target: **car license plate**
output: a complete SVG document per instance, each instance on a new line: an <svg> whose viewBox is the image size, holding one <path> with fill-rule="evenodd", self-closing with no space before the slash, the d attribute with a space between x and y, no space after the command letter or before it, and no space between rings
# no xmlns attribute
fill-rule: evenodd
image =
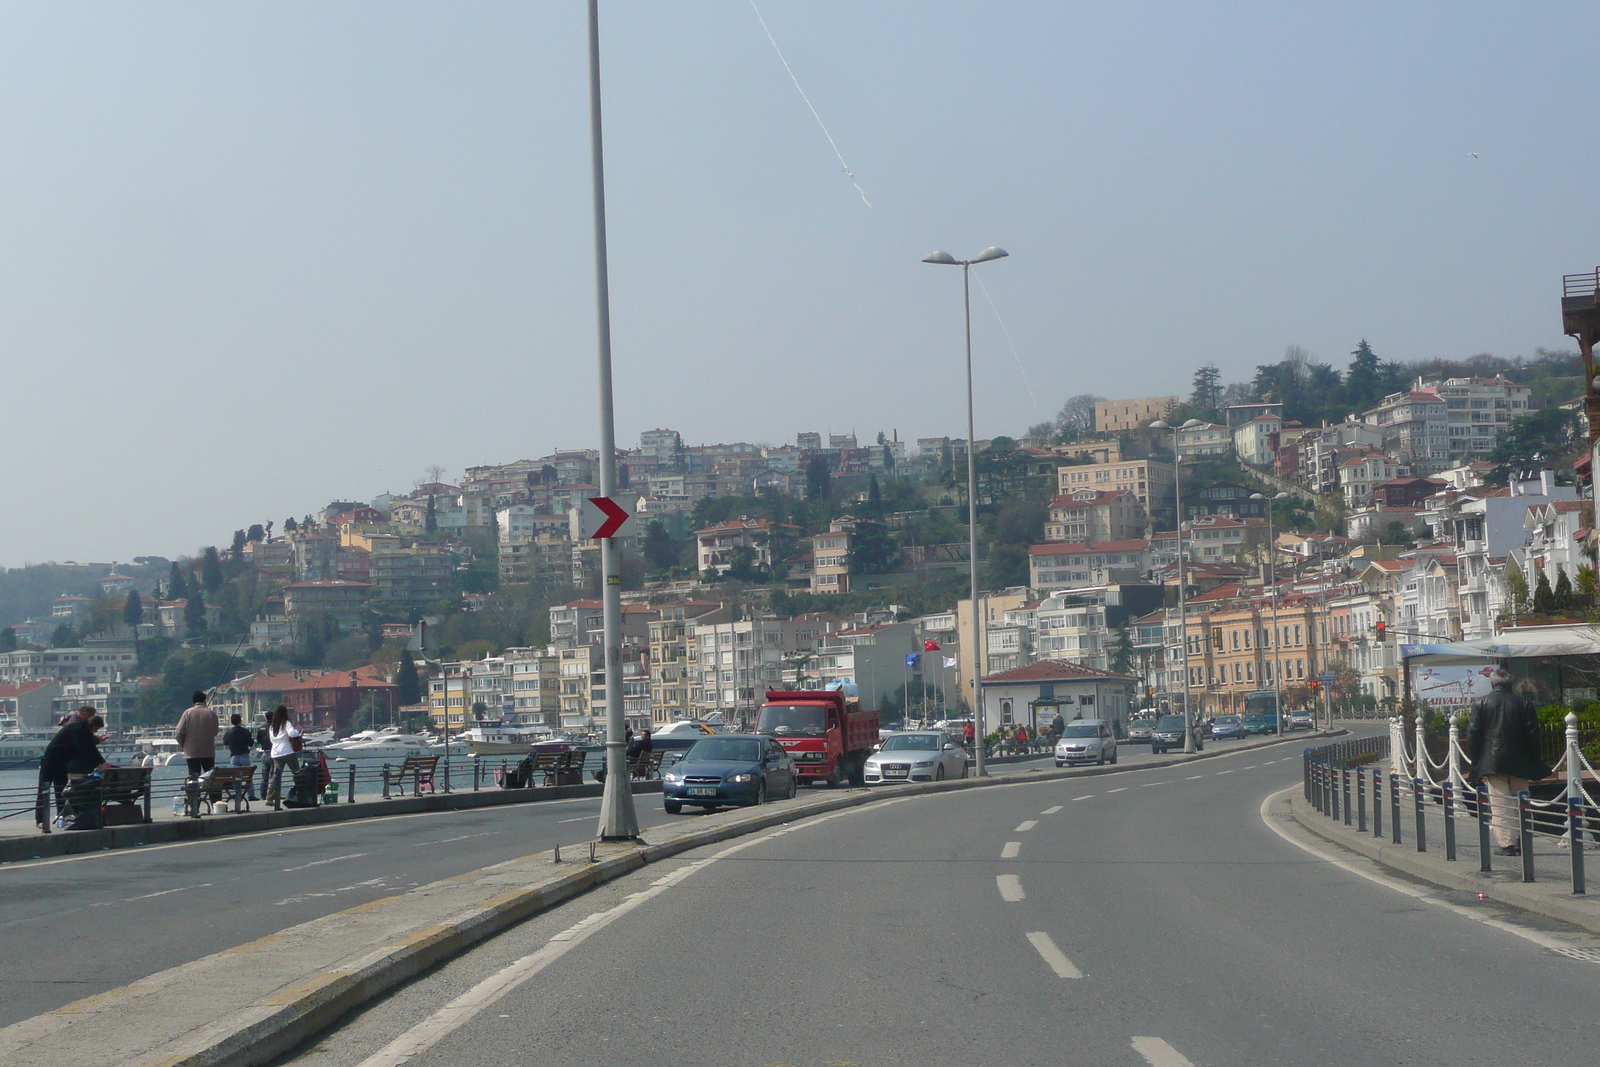
<svg viewBox="0 0 1600 1067"><path fill-rule="evenodd" d="M689 796L715 796L717 793L717 787L690 787L686 790Z"/></svg>
<svg viewBox="0 0 1600 1067"><path fill-rule="evenodd" d="M883 776L886 778L907 778L909 773L907 770L886 770Z"/></svg>

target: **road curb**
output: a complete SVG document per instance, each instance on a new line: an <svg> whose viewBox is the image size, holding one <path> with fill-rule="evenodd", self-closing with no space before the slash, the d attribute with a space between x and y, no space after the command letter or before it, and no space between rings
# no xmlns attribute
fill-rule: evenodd
<svg viewBox="0 0 1600 1067"><path fill-rule="evenodd" d="M104 1061L147 1067L257 1067L301 1046L362 1005L496 934L598 886L684 852L814 816L888 800L970 789L1034 784L1169 767L1299 740L1278 739L1177 757L1163 763L1046 770L1018 775L857 789L751 809L709 825L694 825L660 840L596 845L597 861L539 878L553 860L549 852L499 864L331 915L168 970L0 1029L0 1060L12 1067L54 1067L102 1048ZM217 1018L196 1017L193 1003L200 989L223 1003L241 975L249 975L248 1000ZM297 944L318 960L285 964L285 945ZM587 855L586 843L564 848L568 855Z"/></svg>
<svg viewBox="0 0 1600 1067"><path fill-rule="evenodd" d="M1343 834L1334 826L1319 825L1328 818L1309 808L1303 797L1296 793L1287 798L1288 816L1296 826L1320 840L1345 848L1389 869L1444 889L1484 894L1490 900L1582 928L1600 934L1600 910L1592 905L1586 908L1557 896L1542 883L1505 882L1475 869L1450 870L1420 856L1413 845L1396 845L1354 833Z"/></svg>

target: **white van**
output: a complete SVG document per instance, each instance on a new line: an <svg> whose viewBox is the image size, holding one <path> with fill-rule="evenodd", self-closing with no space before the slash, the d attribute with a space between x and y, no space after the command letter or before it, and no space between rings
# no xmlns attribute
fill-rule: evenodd
<svg viewBox="0 0 1600 1067"><path fill-rule="evenodd" d="M1103 719L1078 719L1066 724L1063 734L1055 746L1054 758L1056 767L1063 767L1073 763L1117 763L1117 746L1112 723Z"/></svg>

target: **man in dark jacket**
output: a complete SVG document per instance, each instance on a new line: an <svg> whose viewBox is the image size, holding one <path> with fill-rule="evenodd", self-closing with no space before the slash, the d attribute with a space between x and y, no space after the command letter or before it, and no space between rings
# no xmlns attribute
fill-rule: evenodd
<svg viewBox="0 0 1600 1067"><path fill-rule="evenodd" d="M1520 845L1516 794L1528 789L1530 782L1548 777L1549 769L1539 757L1537 718L1533 702L1512 692L1513 677L1501 667L1490 675L1492 692L1473 706L1464 747L1473 775L1485 783L1489 792L1495 855L1520 855Z"/></svg>
<svg viewBox="0 0 1600 1067"><path fill-rule="evenodd" d="M84 705L63 724L47 745L40 763L39 784L39 803L36 810L36 824L43 828L46 816L47 791L53 787L58 810L62 806L64 790L70 774L85 774L90 772L100 763L97 743L89 722L97 713L92 705Z"/></svg>
<svg viewBox="0 0 1600 1067"><path fill-rule="evenodd" d="M223 742L229 754L229 765L238 768L252 768L252 750L255 740L248 728L242 725L242 716L235 712L230 718L230 728L223 734ZM249 785L247 799L255 801L253 775Z"/></svg>

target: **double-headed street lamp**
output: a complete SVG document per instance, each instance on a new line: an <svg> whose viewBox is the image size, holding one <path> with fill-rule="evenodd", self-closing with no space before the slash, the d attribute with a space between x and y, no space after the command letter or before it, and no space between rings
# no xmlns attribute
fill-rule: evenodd
<svg viewBox="0 0 1600 1067"><path fill-rule="evenodd" d="M1182 662L1183 674L1182 696L1185 725L1185 753L1192 753L1196 750L1193 719L1190 706L1189 693L1190 680L1188 655L1190 643L1187 622L1183 536L1182 529L1181 478L1181 454L1178 441L1181 431L1197 429L1207 424L1192 417L1180 426L1173 427L1163 420L1156 420L1150 424L1150 429L1173 430L1173 445L1178 568L1178 592L1180 619L1180 630L1183 642Z"/></svg>
<svg viewBox="0 0 1600 1067"><path fill-rule="evenodd" d="M1267 542L1269 581L1273 630L1272 646L1274 654L1273 661L1275 712L1277 723L1277 732L1280 737L1284 734L1283 712L1281 706L1281 657L1279 653L1281 637L1276 606L1276 589L1275 564L1276 548L1273 530L1273 504L1288 497L1287 492L1280 492L1271 497L1258 492L1251 495L1252 500L1264 501L1266 505L1269 530Z"/></svg>
<svg viewBox="0 0 1600 1067"><path fill-rule="evenodd" d="M981 689L981 679L983 656L980 642L982 629L978 591L978 563L976 539L976 498L977 494L970 313L970 265L1005 258L1009 254L1002 248L991 245L969 260L958 260L946 252L936 251L924 257L922 262L963 267L966 357L968 484L970 591L973 622L973 687L975 772L978 777L985 777L985 721Z"/></svg>

